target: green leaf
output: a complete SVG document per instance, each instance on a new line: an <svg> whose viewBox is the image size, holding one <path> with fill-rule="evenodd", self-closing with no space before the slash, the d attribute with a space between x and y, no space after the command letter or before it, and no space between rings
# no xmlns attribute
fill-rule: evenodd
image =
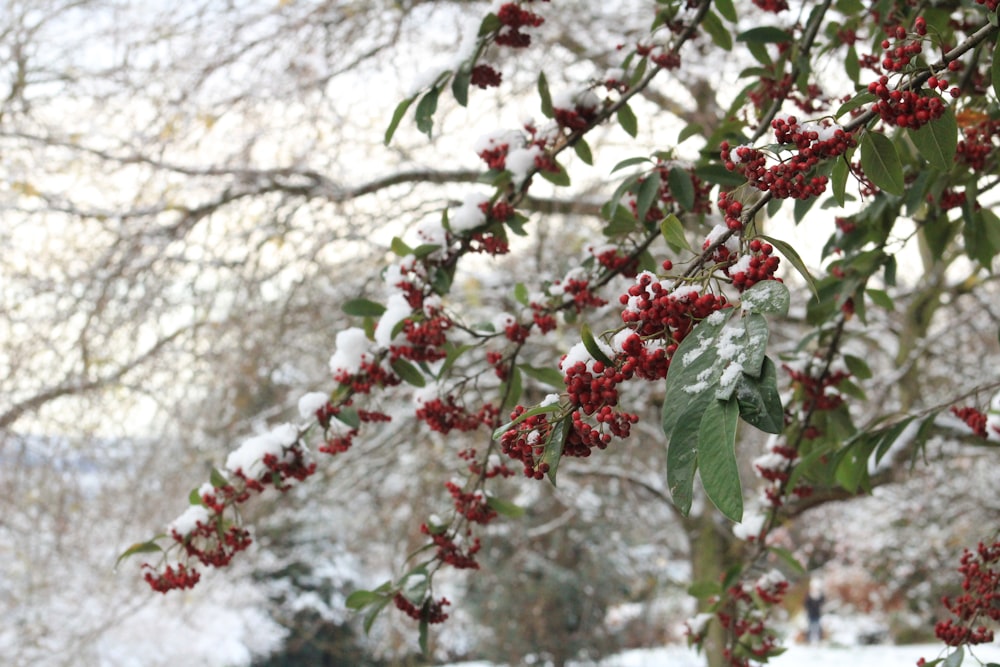
<svg viewBox="0 0 1000 667"><path fill-rule="evenodd" d="M699 462L702 482L707 495L722 513L735 522L741 522L743 514L743 503L742 488L735 451L735 440L739 410L736 400L721 401L715 400L710 402L702 416L699 428L697 457Z"/></svg>
<svg viewBox="0 0 1000 667"><path fill-rule="evenodd" d="M713 391L706 391L695 395L694 399L677 406L680 410L673 410L664 401L664 421L666 421L667 410L671 409L674 421L674 425L669 436L667 456L667 482L672 501L684 517L689 514L693 500L693 484L698 465L698 438L701 419L710 402L716 402Z"/></svg>
<svg viewBox="0 0 1000 667"><path fill-rule="evenodd" d="M611 171L612 174L619 170L635 165L650 162L650 158L646 157L631 157L633 158L628 158L617 163Z"/></svg>
<svg viewBox="0 0 1000 667"><path fill-rule="evenodd" d="M612 364L613 362L599 345L592 333L588 325L583 324L581 328L581 339L586 349L594 359L608 365Z"/></svg>
<svg viewBox="0 0 1000 667"><path fill-rule="evenodd" d="M777 386L777 377L775 364L769 357L765 357L760 376L757 378L744 374L737 380L735 392L741 418L750 425L766 433L779 434L784 431L784 412Z"/></svg>
<svg viewBox="0 0 1000 667"><path fill-rule="evenodd" d="M788 565L793 572L798 575L805 575L807 571L800 561L788 550L778 546L771 545L767 547L769 551L777 556Z"/></svg>
<svg viewBox="0 0 1000 667"><path fill-rule="evenodd" d="M947 656L943 664L943 667L960 667L964 658L964 647L958 646L954 652Z"/></svg>
<svg viewBox="0 0 1000 667"><path fill-rule="evenodd" d="M372 591L364 590L358 590L350 594L345 601L345 605L348 609L359 610L369 605L382 599L384 595Z"/></svg>
<svg viewBox="0 0 1000 667"><path fill-rule="evenodd" d="M688 595L700 599L702 599L721 594L722 590L722 586L719 582L711 581L696 581L691 584L687 590Z"/></svg>
<svg viewBox="0 0 1000 667"><path fill-rule="evenodd" d="M773 237L761 235L758 237L765 240L781 253L792 265L796 269L806 282L810 289L814 294L818 295L816 280L811 274L803 261L794 248L785 242Z"/></svg>
<svg viewBox="0 0 1000 667"><path fill-rule="evenodd" d="M689 211L694 208L696 193L690 173L686 170L678 167L673 167L668 173L668 182L670 193L683 210Z"/></svg>
<svg viewBox="0 0 1000 667"><path fill-rule="evenodd" d="M844 66L844 70L848 77L853 83L857 84L860 79L860 65L857 51L853 45L850 45L845 56Z"/></svg>
<svg viewBox="0 0 1000 667"><path fill-rule="evenodd" d="M413 249L398 236L392 239L390 246L390 248L394 254L401 257L405 257L413 254Z"/></svg>
<svg viewBox="0 0 1000 667"><path fill-rule="evenodd" d="M539 368L524 364L519 364L518 367L524 374L546 385L559 389L565 388L564 377L562 373L554 368Z"/></svg>
<svg viewBox="0 0 1000 667"><path fill-rule="evenodd" d="M754 313L787 315L790 303L790 297L787 287L781 282L774 280L760 281L742 293L741 300L741 306L744 311Z"/></svg>
<svg viewBox="0 0 1000 667"><path fill-rule="evenodd" d="M417 105L416 112L416 123L419 131L431 138L433 125L433 116L437 109L438 100L440 89L435 86L430 89L420 100Z"/></svg>
<svg viewBox="0 0 1000 667"><path fill-rule="evenodd" d="M998 40L995 45L992 56L991 73L992 87L997 98L1000 99L1000 40Z"/></svg>
<svg viewBox="0 0 1000 667"><path fill-rule="evenodd" d="M661 184L661 179L657 171L651 171L641 183L637 195L637 218L640 222L644 222L647 214L658 197Z"/></svg>
<svg viewBox="0 0 1000 667"><path fill-rule="evenodd" d="M871 102L875 101L876 97L872 94L866 92L856 95L842 104L834 114L834 118L838 118L848 113L853 110Z"/></svg>
<svg viewBox="0 0 1000 667"><path fill-rule="evenodd" d="M491 12L484 17L479 27L478 36L483 37L495 31L500 29L503 25L499 18L496 14Z"/></svg>
<svg viewBox="0 0 1000 667"><path fill-rule="evenodd" d="M504 410L511 409L518 404L523 393L523 380L521 372L518 367L514 367L511 372L509 378L505 384L506 396L502 407Z"/></svg>
<svg viewBox="0 0 1000 667"><path fill-rule="evenodd" d="M705 131L703 126L697 123L691 123L687 125L678 133L677 144L683 143L687 139L693 136L701 136L705 134Z"/></svg>
<svg viewBox="0 0 1000 667"><path fill-rule="evenodd" d="M544 116L548 118L552 118L554 114L553 109L551 95L544 72L540 72L537 83L537 88L541 104L541 110Z"/></svg>
<svg viewBox="0 0 1000 667"><path fill-rule="evenodd" d="M518 282L514 288L514 299L522 305L527 307L529 304L529 293L527 288L522 282Z"/></svg>
<svg viewBox="0 0 1000 667"><path fill-rule="evenodd" d="M217 469L213 467L210 474L210 483L215 488L221 488L229 486L229 482L225 476Z"/></svg>
<svg viewBox="0 0 1000 667"><path fill-rule="evenodd" d="M353 316L369 317L378 317L382 315L386 309L384 305L375 302L364 298L358 298L347 301L343 304L341 309L345 314Z"/></svg>
<svg viewBox="0 0 1000 667"><path fill-rule="evenodd" d="M391 121L384 135L384 146L389 144L403 117L415 99L416 96L406 99L399 103L394 111Z"/></svg>
<svg viewBox="0 0 1000 667"><path fill-rule="evenodd" d="M511 518L521 518L525 513L525 509L511 502L491 496L486 497L487 506L495 511L499 514Z"/></svg>
<svg viewBox="0 0 1000 667"><path fill-rule="evenodd" d="M661 234L668 245L671 249L678 253L685 250L692 251L690 244L684 232L683 226L680 220L675 215L671 213L664 218L660 225Z"/></svg>
<svg viewBox="0 0 1000 667"><path fill-rule="evenodd" d="M616 113L618 121L624 131L634 138L638 135L638 122L636 116L628 104L623 104Z"/></svg>
<svg viewBox="0 0 1000 667"><path fill-rule="evenodd" d="M550 171L547 169L543 169L538 172L544 179L557 186L564 187L569 186L571 182L569 175L565 168L561 164L555 163L558 171L554 172Z"/></svg>
<svg viewBox="0 0 1000 667"><path fill-rule="evenodd" d="M569 425L572 417L568 414L565 418L556 423L545 445L540 463L544 463L549 465L547 475L551 485L556 486L556 481L557 471L562 455L565 443L569 433Z"/></svg>
<svg viewBox="0 0 1000 667"><path fill-rule="evenodd" d="M592 166L593 164L593 158L591 150L586 141L582 137L573 144L574 150L579 158L586 164Z"/></svg>
<svg viewBox="0 0 1000 667"><path fill-rule="evenodd" d="M390 365L394 373L401 379L411 385L418 387L424 387L426 383L424 376L415 365L404 359L398 358L390 363Z"/></svg>
<svg viewBox="0 0 1000 667"><path fill-rule="evenodd" d="M385 596L375 604L371 608L366 615L363 624L363 628L366 635L370 633L370 630L380 612L387 606L392 599L392 596Z"/></svg>
<svg viewBox="0 0 1000 667"><path fill-rule="evenodd" d="M948 172L952 168L956 151L958 130L957 121L950 107L946 106L944 114L940 118L933 120L917 130L908 130L909 135L921 156L933 167L943 172Z"/></svg>
<svg viewBox="0 0 1000 667"><path fill-rule="evenodd" d="M731 51L733 44L732 36L728 28L725 27L718 15L709 9L704 16L702 26L717 46L726 51Z"/></svg>
<svg viewBox="0 0 1000 667"><path fill-rule="evenodd" d="M794 37L786 31L772 26L763 26L743 31L736 36L736 41L741 42L770 43L791 43Z"/></svg>
<svg viewBox="0 0 1000 667"><path fill-rule="evenodd" d="M714 5L717 10L724 18L733 23L737 22L737 14L732 0L715 0Z"/></svg>
<svg viewBox="0 0 1000 667"><path fill-rule="evenodd" d="M899 196L904 195L905 187L901 163L893 141L883 134L872 132L865 132L861 138L860 144L861 156L861 164L867 177L877 186L887 193Z"/></svg>
<svg viewBox="0 0 1000 667"><path fill-rule="evenodd" d="M359 428L361 423L360 417L358 413L354 408L348 407L341 407L334 415L338 420L347 425L353 429Z"/></svg>
<svg viewBox="0 0 1000 667"><path fill-rule="evenodd" d="M452 93L456 100L462 107L466 107L468 103L468 92L471 79L471 70L467 63L457 70L452 80L451 87Z"/></svg>
<svg viewBox="0 0 1000 667"><path fill-rule="evenodd" d="M869 379L873 376L872 372L866 362L860 358L852 355L844 354L844 361L848 369L853 376L860 380L865 380Z"/></svg>
<svg viewBox="0 0 1000 667"><path fill-rule="evenodd" d="M502 435L513 427L525 420L533 416L548 413L558 412L562 410L561 404L556 403L551 404L539 405L527 410L512 421L506 423L495 429L492 435L493 440L499 439Z"/></svg>
<svg viewBox="0 0 1000 667"><path fill-rule="evenodd" d="M895 306L893 300L889 294L883 290L871 288L864 291L871 301L880 307L890 311L894 310Z"/></svg>
<svg viewBox="0 0 1000 667"><path fill-rule="evenodd" d="M428 652L429 622L427 618L421 617L419 624L419 645L422 656L427 656Z"/></svg>
<svg viewBox="0 0 1000 667"><path fill-rule="evenodd" d="M846 187L850 171L848 161L842 157L838 157L835 162L831 174L831 188L833 197L840 206L844 206L846 202Z"/></svg>
<svg viewBox="0 0 1000 667"><path fill-rule="evenodd" d="M124 559L137 554L144 553L162 552L164 550L155 541L151 540L146 542L136 543L127 548L116 560L115 567Z"/></svg>
<svg viewBox="0 0 1000 667"><path fill-rule="evenodd" d="M204 506L204 502L202 498L198 488L194 488L188 495L189 505L198 506Z"/></svg>

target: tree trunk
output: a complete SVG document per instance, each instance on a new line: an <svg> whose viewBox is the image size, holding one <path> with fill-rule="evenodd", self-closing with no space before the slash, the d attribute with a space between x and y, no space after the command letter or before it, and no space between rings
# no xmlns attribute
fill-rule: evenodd
<svg viewBox="0 0 1000 667"><path fill-rule="evenodd" d="M708 507L701 515L692 517L685 522L690 541L690 555L692 570L692 580L698 582L721 582L725 572L732 562L731 553L732 541L717 523L714 508ZM715 619L709 624L707 636L702 644L707 667L724 667L725 632ZM698 612L706 611L708 602L700 599Z"/></svg>

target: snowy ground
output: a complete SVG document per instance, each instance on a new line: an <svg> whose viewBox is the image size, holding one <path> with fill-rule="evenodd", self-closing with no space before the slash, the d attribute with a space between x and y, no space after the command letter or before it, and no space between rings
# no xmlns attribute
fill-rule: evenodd
<svg viewBox="0 0 1000 667"><path fill-rule="evenodd" d="M929 661L941 656L941 645L930 645L837 647L829 646L791 646L788 651L767 664L779 667L913 667L919 658L924 657ZM704 667L703 659L684 647L667 647L659 649L634 650L610 657L598 663L597 667ZM976 648L975 659L967 653L962 664L966 667L973 667L990 662L1000 662L1000 644L995 643ZM491 663L481 662L454 663L451 667L497 667ZM574 667L593 667L593 665L575 664Z"/></svg>

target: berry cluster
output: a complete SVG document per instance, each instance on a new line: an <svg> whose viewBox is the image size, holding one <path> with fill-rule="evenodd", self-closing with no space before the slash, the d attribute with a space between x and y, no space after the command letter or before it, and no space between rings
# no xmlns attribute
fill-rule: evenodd
<svg viewBox="0 0 1000 667"><path fill-rule="evenodd" d="M950 646L993 642L994 632L985 626L976 624L988 619L994 622L1000 621L1000 541L988 546L979 542L976 552L964 551L958 571L965 576L962 585L964 593L953 599L945 597L943 603L948 610L957 617L958 623L948 620L940 622L935 627L936 636Z"/></svg>
<svg viewBox="0 0 1000 667"><path fill-rule="evenodd" d="M825 190L828 178L821 175L808 176L820 162L843 154L856 144L854 137L838 127L807 124L801 126L795 116L774 118L772 125L779 143L794 146L796 150L787 160L768 166L768 157L764 152L749 146L730 147L727 141L721 144L721 158L727 169L742 174L752 186L763 192L769 192L775 198L808 199L822 194Z"/></svg>
<svg viewBox="0 0 1000 667"><path fill-rule="evenodd" d="M504 27L497 35L495 39L496 44L516 48L523 48L529 46L531 42L531 37L520 29L527 27L538 27L544 22L544 18L530 11L522 9L516 3L506 3L499 8L496 15Z"/></svg>
<svg viewBox="0 0 1000 667"><path fill-rule="evenodd" d="M722 626L733 638L724 652L725 661L732 667L749 667L752 662L763 662L780 652L777 634L767 624L769 609L781 604L788 589L788 582L780 572L772 570L754 581L735 585L729 587L715 614ZM740 653L734 652L732 647L739 647Z"/></svg>
<svg viewBox="0 0 1000 667"><path fill-rule="evenodd" d="M753 0L753 3L758 7L767 12L776 13L787 10L789 6L786 0Z"/></svg>
<svg viewBox="0 0 1000 667"><path fill-rule="evenodd" d="M731 277L733 286L742 292L759 282L767 280L781 280L773 276L780 262L779 258L773 255L773 246L754 238L748 245L749 253L743 255L733 264L725 268L725 272Z"/></svg>
<svg viewBox="0 0 1000 667"><path fill-rule="evenodd" d="M944 102L939 97L923 95L913 90L890 89L888 76L883 75L876 81L869 84L868 91L879 99L872 107L887 125L917 129L942 116L946 108Z"/></svg>
<svg viewBox="0 0 1000 667"><path fill-rule="evenodd" d="M766 505L775 509L782 506L788 496L796 498L806 497L812 493L812 487L799 482L789 494L786 488L792 469L800 461L796 449L773 442L768 448L768 453L758 458L753 461L754 470L758 477L768 482L763 491L763 500Z"/></svg>
<svg viewBox="0 0 1000 667"><path fill-rule="evenodd" d="M394 597L394 603L397 608L415 620L421 621L425 621L430 624L437 624L442 623L450 616L443 612L443 607L450 605L450 601L446 597L436 601L430 598L425 599L422 606L418 607L411 602L401 593L397 593Z"/></svg>
<svg viewBox="0 0 1000 667"><path fill-rule="evenodd" d="M895 44L887 38L881 42L881 46L885 53L881 63L883 70L891 72L903 72L914 58L922 52L922 40L907 40L908 35L906 30L902 25L886 32L897 40ZM915 21L914 30L918 36L925 36L927 32L926 22L923 17L918 17Z"/></svg>
<svg viewBox="0 0 1000 667"><path fill-rule="evenodd" d="M657 338L668 344L679 344L697 323L728 304L724 295L702 294L691 288L674 288L671 283L658 280L650 272L643 272L637 277L637 281L620 298L620 302L625 308L621 316L624 323L631 328L644 340Z"/></svg>
<svg viewBox="0 0 1000 667"><path fill-rule="evenodd" d="M540 414L527 417L503 433L500 439L501 452L508 457L522 462L525 476L541 480L549 470L549 464L542 461L546 444L552 435L555 424L547 420L548 414ZM510 415L512 420L520 418L527 410L524 406L516 406Z"/></svg>
<svg viewBox="0 0 1000 667"><path fill-rule="evenodd" d="M991 119L984 115L972 125L962 131L962 137L957 146L955 160L966 165L973 171L981 171L987 168L987 158L997 150L994 141L1000 134L1000 121Z"/></svg>
<svg viewBox="0 0 1000 667"><path fill-rule="evenodd" d="M426 524L422 524L420 528L422 533L430 536L432 542L437 548L436 559L457 569L479 569L479 565L474 556L481 550L481 544L479 538L475 538L467 549L463 550L456 541L448 537L443 530L435 531L430 529Z"/></svg>
<svg viewBox="0 0 1000 667"><path fill-rule="evenodd" d="M475 413L468 412L464 407L457 404L453 396L447 395L443 399L439 397L421 401L420 405L415 414L418 419L426 423L432 430L443 434L447 434L454 430L461 432L473 431L483 425L490 425L496 420L497 410L491 403L486 403Z"/></svg>
<svg viewBox="0 0 1000 667"><path fill-rule="evenodd" d="M502 75L489 65L480 64L473 67L471 72L470 83L483 89L500 86Z"/></svg>
<svg viewBox="0 0 1000 667"><path fill-rule="evenodd" d="M814 410L833 410L840 406L844 400L843 396L838 393L828 393L829 389L834 388L850 375L844 370L832 370L819 377L814 377L806 371L796 369L787 364L781 366L788 374L797 388L803 392L803 405Z"/></svg>
<svg viewBox="0 0 1000 667"><path fill-rule="evenodd" d="M171 590L180 590L194 587L200 581L200 574L197 570L189 569L181 562L173 566L168 565L162 572L158 572L148 564L143 564L143 569L147 570L143 578L155 592L165 593Z"/></svg>

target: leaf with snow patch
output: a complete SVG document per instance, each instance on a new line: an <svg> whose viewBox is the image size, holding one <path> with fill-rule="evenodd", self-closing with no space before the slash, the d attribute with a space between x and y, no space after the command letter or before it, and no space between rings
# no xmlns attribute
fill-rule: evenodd
<svg viewBox="0 0 1000 667"><path fill-rule="evenodd" d="M735 451L735 440L739 409L736 401L731 399L726 401L714 400L709 402L700 420L698 436L697 455L702 483L708 497L724 515L736 522L741 522L743 514L742 488Z"/></svg>
<svg viewBox="0 0 1000 667"><path fill-rule="evenodd" d="M757 283L741 294L741 305L743 310L752 313L786 315L790 304L790 297L787 287L781 282L773 280L765 280Z"/></svg>
<svg viewBox="0 0 1000 667"><path fill-rule="evenodd" d="M714 400L715 387L721 373L716 344L726 321L724 317L718 320L707 319L698 324L684 339L674 353L666 379L666 389L661 419L661 425L668 444L667 455L667 483L673 502L685 516L690 511L693 495L693 482L697 467L698 430L702 416L710 401Z"/></svg>

